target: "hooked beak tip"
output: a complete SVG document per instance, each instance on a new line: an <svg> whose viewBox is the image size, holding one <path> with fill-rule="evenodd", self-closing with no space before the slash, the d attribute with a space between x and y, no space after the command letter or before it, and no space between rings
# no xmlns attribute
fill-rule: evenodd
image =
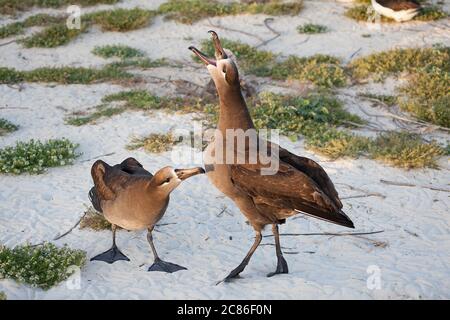
<svg viewBox="0 0 450 320"><path fill-rule="evenodd" d="M207 172L201 167L196 167L198 168L186 169L176 169L174 170L176 174L180 180L185 180L188 178L198 174L203 174Z"/></svg>
<svg viewBox="0 0 450 320"><path fill-rule="evenodd" d="M207 32L211 34L213 38L218 38L218 37L217 33L213 30L210 30Z"/></svg>

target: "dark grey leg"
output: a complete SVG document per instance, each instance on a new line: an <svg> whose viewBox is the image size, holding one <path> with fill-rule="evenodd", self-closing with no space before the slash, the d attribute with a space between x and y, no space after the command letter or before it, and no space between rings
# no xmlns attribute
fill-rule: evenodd
<svg viewBox="0 0 450 320"><path fill-rule="evenodd" d="M112 232L113 244L111 248L107 251L96 256L90 259L92 261L96 261L94 260L106 262L110 264L120 260L129 261L130 261L128 257L123 254L118 248L116 245L115 236L116 238L116 232L117 226L113 224L112 225Z"/></svg>
<svg viewBox="0 0 450 320"><path fill-rule="evenodd" d="M287 263L282 254L280 242L279 235L278 225L274 224L273 226L272 224L272 231L275 239L275 243L277 259L277 267L275 272L271 272L266 276L271 277L277 274L288 273L288 267Z"/></svg>
<svg viewBox="0 0 450 320"><path fill-rule="evenodd" d="M161 260L158 255L155 247L153 241L152 233L153 227L149 228L148 227L147 239L149 243L153 253L154 257L154 261L153 265L149 267L148 271L160 271L164 272L171 273L181 270L187 270L185 267L175 264Z"/></svg>
<svg viewBox="0 0 450 320"><path fill-rule="evenodd" d="M234 278L236 278L245 268L249 262L253 254L256 250L260 243L262 239L261 231L257 231L256 234L255 240L251 248L245 257L242 261L235 269L231 271L229 275L222 280L218 282L217 282L216 286L222 282L227 282Z"/></svg>

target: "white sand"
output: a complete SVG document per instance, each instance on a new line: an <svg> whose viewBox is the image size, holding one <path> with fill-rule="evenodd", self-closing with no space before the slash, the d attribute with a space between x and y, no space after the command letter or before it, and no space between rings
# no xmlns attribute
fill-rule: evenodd
<svg viewBox="0 0 450 320"><path fill-rule="evenodd" d="M305 150L301 142L293 143L283 137L281 144L294 152L314 158L327 170L342 197L362 194L357 190L351 190L347 185L384 195L343 200L345 210L357 226L355 231L385 231L365 238L317 236L281 237L291 274L268 278L264 276L275 268L276 260L274 246L261 246L238 281L229 284L213 285L240 262L253 241L253 232L237 208L212 187L205 176L199 176L185 182L174 192L163 223L177 223L159 227L155 235L155 244L162 258L187 267L188 271L166 274L146 271L153 259L143 232L118 232L118 246L132 260L111 265L90 261L81 272L81 289L68 290L65 282L47 291L30 288L10 280L0 280L0 291L5 291L10 299L196 299L333 299L379 299L383 298L404 299L450 298L450 222L448 193L420 187L403 187L381 184L380 179L439 187L449 189L449 167L447 158L440 160L441 170L401 170L368 159L328 161ZM103 154L115 153L102 159L114 164L131 155L152 171L171 163L170 154L150 155L142 151L128 151L124 148L131 136L166 131L170 128L192 128L191 116L135 112L125 113L92 125L73 127L64 124L64 117L71 111L85 110L98 104L103 96L126 89L112 84L54 86L34 83L25 85L21 91L6 85L0 85L0 116L20 125L21 129L0 139L0 148L30 138L44 139L66 137L81 144L79 151L84 154L71 166L50 169L44 175L0 176L0 243L11 247L26 242L36 243L50 240L69 229L80 217L88 204L87 192L92 184L90 174L91 159ZM449 43L448 20L430 23L414 22L383 27L381 31L363 23L357 23L342 16L347 4L330 1L307 1L304 10L297 17L275 17L272 27L282 36L261 48L284 54L309 55L319 53L336 55L346 60L361 48L357 55L398 47L427 46L437 43ZM206 20L190 26L158 19L147 28L127 33L104 33L93 29L67 46L51 49L23 49L15 43L0 47L0 65L26 70L42 66L100 66L107 61L89 53L95 45L119 43L142 49L152 58L168 58L192 65L188 46L208 37L206 31L212 28ZM85 250L89 258L110 248L111 233L76 230L55 243ZM266 39L274 35L263 26L264 15L211 18L212 23L250 32ZM281 233L345 232L350 230L298 215L281 227ZM347 109L366 117L358 106L371 113L383 112L353 97L358 92L372 91L385 92L390 86L371 84L340 90ZM144 72L144 76L177 77L205 84L208 78L206 69L187 67L176 71L161 68ZM299 35L294 28L306 22L323 23L333 31L322 35ZM370 290L367 286L367 267L377 265L381 271L381 290ZM257 38L215 28L221 36L257 45ZM162 1L133 0L117 6L156 8ZM155 84L140 85L160 95L174 93L174 87ZM448 139L448 135L434 131L428 134L429 138ZM394 128L393 121L380 119L384 127ZM57 10L33 10L20 18L39 12L57 12ZM272 244L273 238L264 238L263 244ZM363 38L361 34L371 34L371 38ZM217 217L225 205L227 211ZM3 19L1 26L12 20Z"/></svg>

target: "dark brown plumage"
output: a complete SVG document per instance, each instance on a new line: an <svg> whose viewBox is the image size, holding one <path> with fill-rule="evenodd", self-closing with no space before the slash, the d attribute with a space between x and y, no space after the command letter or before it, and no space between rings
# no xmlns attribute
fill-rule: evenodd
<svg viewBox="0 0 450 320"><path fill-rule="evenodd" d="M278 148L278 170L272 175L263 175L262 171L267 167L259 157L256 163L241 162L224 163L222 159L217 160L217 154L232 153L232 159L239 157L239 153L236 149L230 150L220 149L227 144L226 132L231 129L254 130L254 126L239 84L239 75L236 65L227 55L221 45L218 36L214 31L209 31L212 35L215 48L215 60L207 56L194 47L189 47L207 66L218 91L220 106L218 129L221 134L216 137L205 150L205 165L210 169L207 173L210 180L216 187L235 202L255 230L256 236L254 244L240 265L232 271L223 281L227 281L238 276L244 269L262 239L261 230L270 223L275 237L276 251L278 261L276 271L267 276L288 272L288 267L281 251L278 229L278 224L284 223L286 218L296 214L301 213L333 223L352 228L354 227L352 222L342 210L342 205L337 192L332 182L322 167L311 159L300 157L284 149L273 143L267 143L271 152ZM255 151L250 146L246 146L244 158L249 159L250 154L259 154L257 148L266 141L259 139Z"/></svg>
<svg viewBox="0 0 450 320"><path fill-rule="evenodd" d="M421 6L419 2L414 0L376 0L377 3L384 7L389 8L395 11L399 11L413 9L419 9Z"/></svg>
<svg viewBox="0 0 450 320"><path fill-rule="evenodd" d="M153 243L152 232L154 227L164 214L168 206L170 193L184 180L194 175L205 172L202 168L182 169L174 169L170 167L165 167L159 170L153 175L149 172L134 158L128 158L119 164L112 166L100 160L96 161L91 168L91 174L95 185L89 192L89 196L95 209L103 213L105 219L111 223L113 234L113 245L111 249L91 259L112 263L119 260L129 260L117 247L115 241L116 226L129 230L139 230L144 229L148 230L147 238L153 252L155 260L149 271L157 271L174 272L185 268L172 263L162 261L159 257Z"/></svg>

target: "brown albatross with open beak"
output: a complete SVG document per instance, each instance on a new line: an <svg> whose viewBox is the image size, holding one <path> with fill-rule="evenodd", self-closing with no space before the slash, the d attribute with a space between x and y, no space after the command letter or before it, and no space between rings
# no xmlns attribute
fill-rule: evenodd
<svg viewBox="0 0 450 320"><path fill-rule="evenodd" d="M186 268L160 259L153 244L152 231L155 225L163 216L168 206L170 193L184 180L192 176L205 172L203 168L181 169L174 169L168 166L159 170L153 175L149 172L134 158L127 158L122 163L112 166L98 159L92 166L91 173L95 186L89 191L89 197L96 211L102 212L104 216L112 225L113 244L111 249L90 259L112 263L119 260L130 260L116 247L115 236L117 226L129 230L148 230L147 238L154 255L154 263L147 271L162 271L171 273Z"/></svg>
<svg viewBox="0 0 450 320"><path fill-rule="evenodd" d="M227 281L238 276L244 269L262 240L261 232L265 226L270 224L275 238L276 252L278 262L275 272L269 273L268 276L283 273L288 273L288 267L281 250L278 228L278 224L284 223L286 218L296 214L301 213L347 227L354 228L352 221L342 210L342 204L332 182L322 167L311 159L297 156L273 143L268 142L268 150L278 149L278 158L279 166L277 171L270 175L262 175L264 166L260 160L255 164L248 161L243 163L235 162L223 162L223 158L218 160L216 154L224 154L216 151L227 144L226 131L232 129L252 130L254 126L245 101L241 92L237 66L226 54L215 31L210 31L215 49L215 59L208 57L193 46L189 48L205 63L218 91L220 106L218 129L223 140L218 142L217 137L210 143L205 151L204 161L208 177L213 184L228 197L232 199L246 217L256 232L256 238L252 247L244 259L223 281ZM246 147L245 152L249 153L252 149ZM244 159L250 159L247 153ZM236 155L238 151L232 150ZM233 149L236 144L232 143Z"/></svg>

